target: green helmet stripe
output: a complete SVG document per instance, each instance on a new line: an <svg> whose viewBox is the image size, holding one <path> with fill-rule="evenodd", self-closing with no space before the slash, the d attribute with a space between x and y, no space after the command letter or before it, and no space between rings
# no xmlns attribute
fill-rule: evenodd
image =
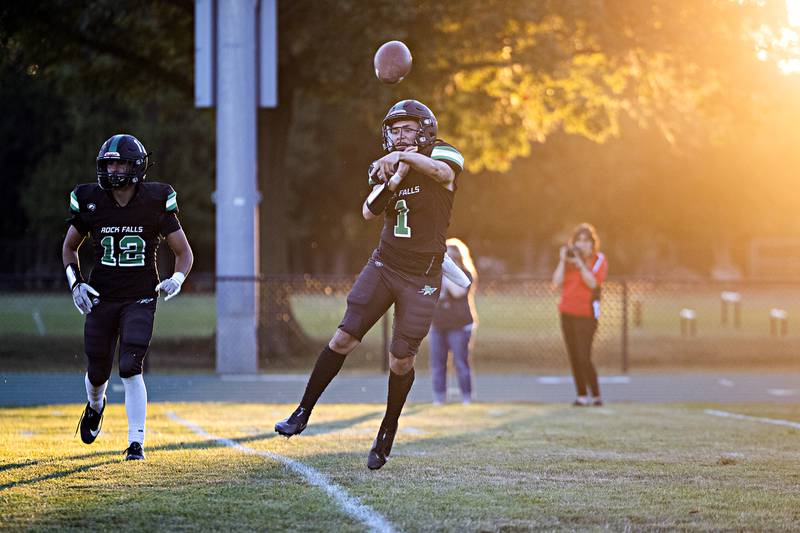
<svg viewBox="0 0 800 533"><path fill-rule="evenodd" d="M123 136L121 135L115 135L112 139L112 141L107 151L112 152L118 152L117 147L119 142Z"/></svg>

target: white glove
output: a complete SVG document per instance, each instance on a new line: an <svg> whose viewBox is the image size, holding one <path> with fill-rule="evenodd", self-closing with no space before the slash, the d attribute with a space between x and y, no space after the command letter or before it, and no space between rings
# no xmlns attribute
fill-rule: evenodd
<svg viewBox="0 0 800 533"><path fill-rule="evenodd" d="M180 293L182 284L187 276L181 272L175 272L171 277L161 281L155 288L155 291L163 290L165 292L166 296L164 300L167 301L173 297Z"/></svg>
<svg viewBox="0 0 800 533"><path fill-rule="evenodd" d="M83 282L76 284L72 291L73 303L82 315L89 314L94 304L99 302L97 300L90 297L90 294L98 297L99 293L92 287L86 283Z"/></svg>
<svg viewBox="0 0 800 533"><path fill-rule="evenodd" d="M471 285L471 281L459 266L445 253L442 266L442 271L445 277L457 285L463 288L467 288Z"/></svg>

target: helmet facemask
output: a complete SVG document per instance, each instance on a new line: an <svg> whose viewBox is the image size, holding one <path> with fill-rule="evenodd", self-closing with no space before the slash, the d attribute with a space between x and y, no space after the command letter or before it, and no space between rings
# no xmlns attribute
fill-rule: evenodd
<svg viewBox="0 0 800 533"><path fill-rule="evenodd" d="M97 176L100 187L105 190L124 188L130 184L136 184L142 181L147 167L147 158L135 160L131 160L114 158L104 158L97 158ZM108 164L111 162L118 162L121 161L130 162L130 170L124 171L108 172Z"/></svg>
<svg viewBox="0 0 800 533"><path fill-rule="evenodd" d="M423 104L415 100L406 100L396 103L389 111L382 122L383 147L386 152L396 151L397 149L388 131L396 121L403 120L415 120L418 125L418 129L414 144L420 150L433 143L436 138L438 125L435 117L431 111Z"/></svg>
<svg viewBox="0 0 800 533"><path fill-rule="evenodd" d="M137 184L145 180L147 169L152 166L149 155L145 150L143 145L135 137L125 134L120 134L112 137L105 142L101 148L96 161L97 180L100 187L105 190L118 189L133 184ZM110 162L128 162L129 166L128 170L109 172L109 166Z"/></svg>
<svg viewBox="0 0 800 533"><path fill-rule="evenodd" d="M394 129L394 123L403 120L409 120L409 117L400 117L394 122L388 124L384 124L383 129L383 144L384 148L388 153L400 149L396 145L390 132L393 127ZM428 138L425 134L424 130L420 127L419 120L414 120L417 125L415 136L412 145L422 148L429 143Z"/></svg>

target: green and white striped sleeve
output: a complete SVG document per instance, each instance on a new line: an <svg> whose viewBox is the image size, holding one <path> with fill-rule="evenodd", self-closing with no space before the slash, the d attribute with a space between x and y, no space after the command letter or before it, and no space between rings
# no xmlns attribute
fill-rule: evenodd
<svg viewBox="0 0 800 533"><path fill-rule="evenodd" d="M69 204L69 208L70 212L76 214L80 212L80 206L77 197L76 192L73 190L70 194Z"/></svg>
<svg viewBox="0 0 800 533"><path fill-rule="evenodd" d="M167 196L165 204L165 211L170 212L177 211L178 207L177 206L177 194L174 190L170 190Z"/></svg>
<svg viewBox="0 0 800 533"><path fill-rule="evenodd" d="M438 145L433 148L431 155L431 159L440 160L455 165L459 170L463 170L464 166L464 157L458 150L451 146L447 145Z"/></svg>

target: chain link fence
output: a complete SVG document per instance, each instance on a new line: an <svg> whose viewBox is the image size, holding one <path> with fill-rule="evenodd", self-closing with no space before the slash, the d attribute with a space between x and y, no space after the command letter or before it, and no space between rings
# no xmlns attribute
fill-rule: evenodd
<svg viewBox="0 0 800 533"><path fill-rule="evenodd" d="M800 282L754 282L674 281L617 278L608 280L603 286L602 313L594 346L594 360L602 373L655 369L800 369ZM556 306L560 295L545 278L480 278L476 296L479 324L474 336L473 363L479 372L563 373L569 371ZM0 277L0 370L49 370L83 368L83 317L76 311L60 277ZM346 296L356 277L289 276L259 279L259 335L260 369L267 371L306 371L338 326L346 308ZM185 372L214 370L216 311L213 276L191 275L178 299L159 303L149 359L150 370ZM365 337L361 346L348 357L348 370L376 372L386 368L386 351L392 328L391 309ZM417 367L427 368L427 342L423 342Z"/></svg>

